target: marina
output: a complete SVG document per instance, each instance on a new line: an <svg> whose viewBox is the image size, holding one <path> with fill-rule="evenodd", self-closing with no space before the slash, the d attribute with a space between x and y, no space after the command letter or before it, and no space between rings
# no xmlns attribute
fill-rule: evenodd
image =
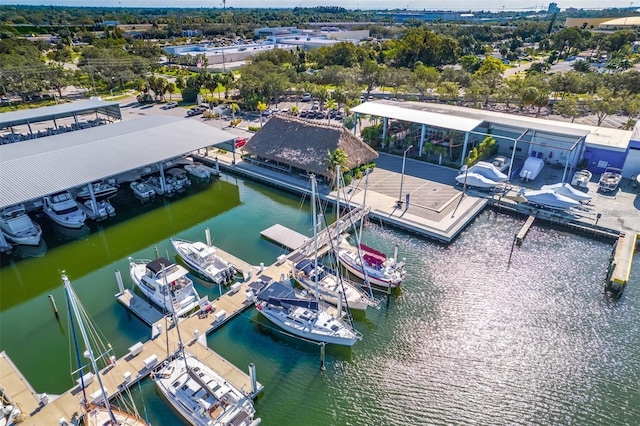
<svg viewBox="0 0 640 426"><path fill-rule="evenodd" d="M26 310L40 312L43 295L48 291L51 302L59 295L59 284L52 284L52 276L65 262L81 264L83 259L100 259L99 263L78 268L80 290L90 295L90 306L114 338L119 357L103 371L110 396L130 388L156 403L145 377L173 357L181 334L190 353L253 398L258 415L271 424L288 422L303 402L313 408L304 418L304 424L368 424L467 423L469 403L479 407L474 421L510 424L526 415L532 423L561 422L568 417L581 424L596 424L612 414L566 395L564 388L576 394L588 387L595 400L608 402L607 408L619 404L605 384L612 380L620 384L615 393L634 399L624 391L640 377L640 360L631 351L638 336L615 334L622 324L635 323L638 286L626 285L639 268L633 261L638 223L631 209L623 220L602 213L602 205L633 209L635 196L620 182L604 195L596 193L586 206L579 202L550 205L547 192L534 203L501 184L502 194L455 187L457 171L412 161L398 173L400 157L383 156L364 189L361 179L346 188L348 210L318 234L318 253L311 241L308 210L295 199L308 194L308 176L267 168L208 147L206 155L192 155L194 160L223 171L219 180L194 190L185 188L171 200L151 201L131 216L118 205L118 217L99 225L85 225L88 233L60 243L45 228L43 235L53 243L43 258L18 260L4 258L0 273L3 295L2 324L16 324L15 332L2 331L2 348L11 351L34 384L16 382L19 371L0 381L9 394L31 393L24 404L37 404L24 424L46 424L79 416L78 387L61 378L63 372L49 372L33 354L46 353L62 366L60 336L68 333L65 323L38 317L20 324ZM353 349L318 346L275 328L253 308L255 296L268 282L289 280L294 265L329 250L329 242L340 239L368 214L364 240L378 257L401 245L408 273L398 294L386 294L386 305L355 318ZM125 269L126 257L145 258L154 246L170 264L175 257L171 242L175 236L196 242L203 229L214 229L217 254L243 275L226 289L184 274L179 277L193 281L195 313L176 323L167 319L112 272ZM508 401L514 392L534 404L563 399L565 405L550 415L510 402L508 411L497 413L492 402L497 394ZM625 373L606 371L598 345L591 333L606 339L627 361ZM540 165L525 172L523 184L529 186L553 182ZM176 424L176 416L164 405L154 405L153 424ZM564 232L558 228L578 230L619 241L611 255L609 245ZM336 193L326 184L319 195L330 205L339 201ZM632 409L618 415L619 424L634 423L640 413ZM601 299L603 280L619 297ZM400 403L392 408L376 395L394 395ZM576 330L591 330L580 337L585 351L575 349ZM21 335L35 336L28 348L20 347ZM457 390L443 384L451 383L450 373L456 383L470 383ZM382 377L371 364L389 366ZM105 306L106 294L111 301L117 284L117 302ZM575 374L584 365L594 378ZM539 385L552 379L559 383L551 389ZM164 260L151 268L157 273L167 266ZM597 182L589 182L582 188L590 194ZM540 364L540 375L524 366ZM158 170L162 178L165 158L158 160ZM327 375L318 373L318 351L320 359ZM625 314L608 315L610 305ZM418 409L407 414L402 408L410 404ZM527 237L516 253L511 246ZM500 210L512 212L514 217L493 212ZM370 396L355 400L349 394ZM13 292L5 297L8 282ZM240 367L250 366L248 375Z"/></svg>

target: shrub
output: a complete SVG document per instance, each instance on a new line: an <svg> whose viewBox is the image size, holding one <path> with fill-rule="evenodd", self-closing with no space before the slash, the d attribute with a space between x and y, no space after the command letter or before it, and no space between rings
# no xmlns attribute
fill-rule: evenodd
<svg viewBox="0 0 640 426"><path fill-rule="evenodd" d="M184 102L192 103L197 101L198 90L191 88L187 87L182 90L182 98Z"/></svg>
<svg viewBox="0 0 640 426"><path fill-rule="evenodd" d="M238 118L230 121L230 126L233 127L237 127L242 121L242 119Z"/></svg>
<svg viewBox="0 0 640 426"><path fill-rule="evenodd" d="M260 126L255 126L252 125L248 126L248 131L252 132L256 132L260 130Z"/></svg>

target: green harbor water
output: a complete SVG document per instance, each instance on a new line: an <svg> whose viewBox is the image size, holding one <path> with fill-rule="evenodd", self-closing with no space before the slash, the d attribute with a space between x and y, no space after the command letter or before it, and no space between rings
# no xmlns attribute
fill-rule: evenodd
<svg viewBox="0 0 640 426"><path fill-rule="evenodd" d="M364 241L391 254L396 243L407 260L407 278L400 292L384 299L381 308L356 317L356 326L365 337L352 348L327 347L326 371L319 370L320 348L282 335L252 308L208 337L208 345L242 370L253 362L265 391L256 399L256 410L264 425L344 425L477 424L508 425L566 424L585 425L640 425L640 258L635 255L631 283L617 302L604 295L602 283L612 246L536 223L508 266L512 239L523 219L485 211L452 245L445 246L371 222L365 227ZM155 246L161 255L173 256L169 238L204 239L204 229L209 226L215 245L253 264L271 264L284 250L260 237L259 232L277 222L310 236L310 209L297 197L229 175L173 200L142 205L123 188L113 201L119 215L112 221L75 233L52 227L45 218L36 218L45 227L46 254L30 258L34 250L25 250L17 256L3 256L0 271L0 350L5 350L38 392L61 393L73 385L70 373L73 368L66 307L58 271L66 270L81 300L119 357L135 342L149 339L150 329L116 302L115 270L121 270L125 285L130 288L127 257L152 258ZM155 426L182 424L148 379L132 389L140 411ZM196 280L199 294L217 297L217 288ZM62 319L56 322L47 295L54 296Z"/></svg>

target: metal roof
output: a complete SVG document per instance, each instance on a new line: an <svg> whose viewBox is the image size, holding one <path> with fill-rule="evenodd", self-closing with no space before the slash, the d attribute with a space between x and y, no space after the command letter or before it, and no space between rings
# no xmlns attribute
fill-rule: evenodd
<svg viewBox="0 0 640 426"><path fill-rule="evenodd" d="M479 123L492 123L524 130L528 129L565 138L570 137L577 139L585 137L586 145L620 151L626 151L632 135L631 131L593 126L504 113L443 104L419 102L402 102L381 100L379 101L364 103L351 110L360 113L382 116L444 128L463 131L470 131L475 129L464 129L466 120L474 120ZM411 119L415 116L411 113L416 112L429 113L433 123L426 123L422 121ZM379 113L365 112L370 107L358 109L365 106L379 104L376 109ZM382 113L387 109L393 112L393 116ZM397 110L407 111L402 116Z"/></svg>
<svg viewBox="0 0 640 426"><path fill-rule="evenodd" d="M194 120L163 116L151 116L83 130L10 144L0 145L0 208L39 198L58 191L82 185L182 155L204 147L235 139L235 135Z"/></svg>
<svg viewBox="0 0 640 426"><path fill-rule="evenodd" d="M76 102L59 104L51 106L32 109L19 110L0 114L0 129L24 124L69 117L75 114L79 114L96 111L117 119L121 119L121 115L119 102L111 101L113 102L98 100L87 100Z"/></svg>
<svg viewBox="0 0 640 426"><path fill-rule="evenodd" d="M390 118L433 126L445 129L450 129L465 132L473 130L481 124L485 120L479 119L466 118L431 112L415 108L404 107L401 103L393 103L381 101L365 102L351 109L351 111L360 114L364 114Z"/></svg>

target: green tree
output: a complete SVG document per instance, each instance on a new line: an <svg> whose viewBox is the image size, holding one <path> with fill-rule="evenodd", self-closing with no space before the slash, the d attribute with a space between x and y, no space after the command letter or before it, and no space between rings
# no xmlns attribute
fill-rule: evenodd
<svg viewBox="0 0 640 426"><path fill-rule="evenodd" d="M335 187L337 181L337 177L336 172L339 165L343 174L349 171L346 167L349 161L348 155L340 148L336 148L333 152L328 151L328 156L326 160L327 170L331 173L332 179L332 187Z"/></svg>
<svg viewBox="0 0 640 426"><path fill-rule="evenodd" d="M578 95L571 94L562 98L555 103L554 108L556 113L564 116L571 117L571 122L574 122L575 118L579 117L582 113L578 101Z"/></svg>
<svg viewBox="0 0 640 426"><path fill-rule="evenodd" d="M597 126L600 126L602 123L609 115L617 113L621 110L623 103L622 98L614 95L612 90L603 87L598 90L595 95L588 95L585 102L588 107L597 117Z"/></svg>
<svg viewBox="0 0 640 426"><path fill-rule="evenodd" d="M267 105L264 102L260 101L257 103L257 107L256 107L260 115L260 127L262 127L263 123L263 112L267 109Z"/></svg>

